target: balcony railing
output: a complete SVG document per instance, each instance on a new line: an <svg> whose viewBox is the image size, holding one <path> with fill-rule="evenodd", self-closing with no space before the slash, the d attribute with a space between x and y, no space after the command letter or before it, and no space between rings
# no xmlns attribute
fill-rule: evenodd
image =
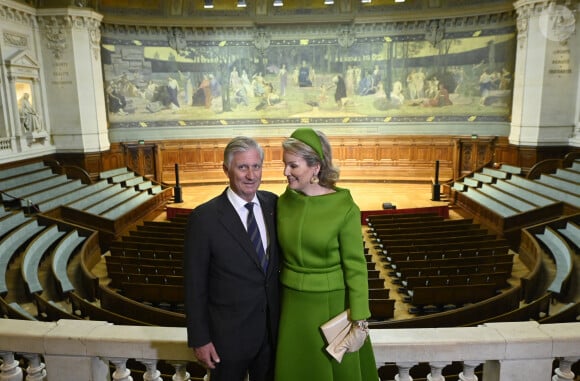
<svg viewBox="0 0 580 381"><path fill-rule="evenodd" d="M131 372L127 366L127 360L136 360L144 365L143 380L161 381L157 363L162 360L174 367L173 381L192 379L185 368L188 363L195 361L192 350L186 347L186 328L119 326L100 321L66 320L46 322L0 319L0 381L37 380L95 380L131 381ZM431 369L427 379L431 381L443 381L442 369L453 362L461 362L464 367L458 378L463 381L476 381L475 368L483 364L483 381L555 381L574 380L575 376L571 369L573 364L580 359L580 323L545 324L530 321L513 323L489 323L478 327L417 329L382 329L370 330L378 368L386 363L396 363L398 371L397 381L411 381L410 368L419 363L428 363ZM558 360L558 366L553 370L554 360Z"/></svg>

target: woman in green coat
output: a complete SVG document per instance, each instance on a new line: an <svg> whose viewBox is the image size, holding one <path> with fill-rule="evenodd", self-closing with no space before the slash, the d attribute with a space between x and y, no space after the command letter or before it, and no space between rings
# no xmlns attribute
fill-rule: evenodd
<svg viewBox="0 0 580 381"><path fill-rule="evenodd" d="M350 319L355 330L369 317L367 267L365 262L359 209L352 198L349 190L337 187L338 171L332 164L331 148L325 135L309 128L299 128L283 143L285 171L288 182L287 190L279 197L277 213L279 241L282 249L281 283L282 287L282 305L276 362L276 381L310 380L315 381L377 381L378 376L371 344L368 337L360 350L345 354L340 363L328 354L325 349L327 345L320 331L320 326L346 309L350 309Z"/></svg>

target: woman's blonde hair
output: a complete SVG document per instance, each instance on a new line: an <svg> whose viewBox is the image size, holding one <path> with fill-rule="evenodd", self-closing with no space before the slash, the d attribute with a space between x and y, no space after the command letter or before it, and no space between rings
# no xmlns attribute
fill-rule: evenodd
<svg viewBox="0 0 580 381"><path fill-rule="evenodd" d="M321 157L311 145L297 138L289 137L282 144L284 150L294 154L304 159L309 167L312 167L319 163L320 166L320 170L317 177L320 185L329 188L333 188L336 184L339 178L339 169L333 165L332 158L332 152L331 147L326 136L323 132L313 130L320 141L322 149L323 157Z"/></svg>

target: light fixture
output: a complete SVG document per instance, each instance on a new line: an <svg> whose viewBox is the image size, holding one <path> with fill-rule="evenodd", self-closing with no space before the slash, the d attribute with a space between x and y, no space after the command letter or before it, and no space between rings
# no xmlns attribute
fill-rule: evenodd
<svg viewBox="0 0 580 381"><path fill-rule="evenodd" d="M204 0L204 8L209 9L213 8L214 7L213 0Z"/></svg>
<svg viewBox="0 0 580 381"><path fill-rule="evenodd" d="M324 0L324 4L327 5L332 5L334 4L334 0Z"/></svg>
<svg viewBox="0 0 580 381"><path fill-rule="evenodd" d="M247 3L246 0L238 0L237 3L237 7L239 8L243 8L247 7Z"/></svg>
<svg viewBox="0 0 580 381"><path fill-rule="evenodd" d="M361 3L366 4L372 3L370 2L373 0L361 0Z"/></svg>
<svg viewBox="0 0 580 381"><path fill-rule="evenodd" d="M403 3L406 1L404 0L395 0L395 3Z"/></svg>
<svg viewBox="0 0 580 381"><path fill-rule="evenodd" d="M273 5L273 6L278 7L284 6L283 5L283 1L281 0L274 0Z"/></svg>

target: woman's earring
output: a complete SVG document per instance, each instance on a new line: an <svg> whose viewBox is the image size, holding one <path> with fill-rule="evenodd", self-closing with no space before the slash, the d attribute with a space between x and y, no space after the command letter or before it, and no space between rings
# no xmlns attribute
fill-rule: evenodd
<svg viewBox="0 0 580 381"><path fill-rule="evenodd" d="M317 184L319 181L318 175L312 175L314 176L310 179L310 183L313 184Z"/></svg>

